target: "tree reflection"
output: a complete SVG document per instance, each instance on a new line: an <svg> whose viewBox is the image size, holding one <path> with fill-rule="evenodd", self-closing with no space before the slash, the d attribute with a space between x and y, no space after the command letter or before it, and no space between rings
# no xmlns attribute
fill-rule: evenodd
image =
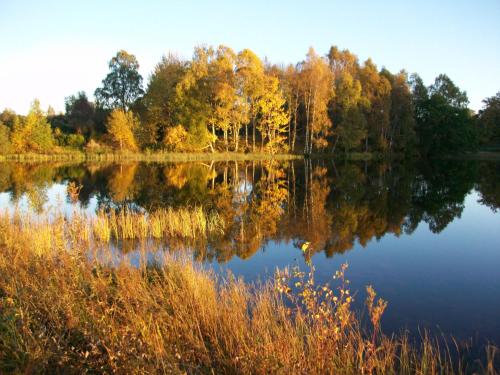
<svg viewBox="0 0 500 375"><path fill-rule="evenodd" d="M166 164L152 163L42 164L3 163L0 172L0 191L9 192L13 204L25 195L36 211L40 211L47 199L47 188L54 183L72 182L82 186L79 197L81 206L87 207L92 197L96 198L100 210L126 206L132 209L150 211L167 207L203 206L206 210L217 212L224 220L224 233L215 238L208 238L193 247L200 259L226 261L235 256L245 259L250 257L272 240L291 242L297 247L305 241L309 243L305 256L309 257L318 251L330 256L347 251L358 243L363 246L390 233L395 235L410 234L422 223L426 223L432 232L439 233L456 218L461 216L466 195L474 188L479 192L481 203L497 211L500 207L500 163L489 162L445 160L431 162L407 163L386 161L370 162L339 162L307 159L303 161L280 162L275 160L236 162L209 162Z"/></svg>

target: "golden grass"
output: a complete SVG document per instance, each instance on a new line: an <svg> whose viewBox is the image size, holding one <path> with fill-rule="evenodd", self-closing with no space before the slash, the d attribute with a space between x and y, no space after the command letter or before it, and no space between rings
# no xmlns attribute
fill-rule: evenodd
<svg viewBox="0 0 500 375"><path fill-rule="evenodd" d="M112 238L117 240L136 239L155 239L177 237L187 239L203 239L210 235L220 234L224 225L223 220L216 212L208 213L204 211L201 207L174 209L170 207L166 209L160 209L148 214L141 212L137 213L126 209L117 211L113 210L109 213L101 210L91 222L92 230L96 239L102 242L109 242Z"/></svg>
<svg viewBox="0 0 500 375"><path fill-rule="evenodd" d="M367 303L371 327L368 331L361 328L359 320L351 307L352 299L345 276L346 266L337 272L334 287L315 284L313 270L308 273L292 270L277 271L275 280L264 285L253 287L231 277L223 281L209 271L198 268L189 260L167 258L160 265L132 267L127 261L111 267L87 255L97 248L110 249L100 241L132 235L157 237L165 233L192 235L189 231L165 224L172 214L167 210L157 215L143 216L122 212L112 217L101 212L95 221L76 215L69 219L58 216L33 219L21 214L0 214L0 373L114 373L299 374L438 374L465 373L472 369L445 350L441 350L433 339L425 337L419 346L412 345L406 336L386 337L380 330L380 321L385 305L369 287ZM489 346L489 360L476 369L480 372L495 374L494 348ZM200 220L199 212L186 215L192 220ZM96 236L95 227L108 228Z"/></svg>

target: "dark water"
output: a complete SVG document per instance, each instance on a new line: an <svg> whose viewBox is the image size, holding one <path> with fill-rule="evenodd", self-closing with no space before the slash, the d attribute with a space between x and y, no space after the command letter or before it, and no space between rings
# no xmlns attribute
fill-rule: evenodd
<svg viewBox="0 0 500 375"><path fill-rule="evenodd" d="M500 344L500 162L442 161L431 163L351 163L315 160L288 162L231 162L176 164L133 163L119 164L0 164L0 209L18 206L41 211L48 208L70 210L65 188L69 180L81 184L80 205L90 214L101 208L127 207L139 210L153 210L160 207L202 206L206 209L217 211L225 220L225 233L193 247L194 258L222 272L229 270L249 281L264 280L272 276L276 268L297 264L305 269L307 261L315 265L317 281L328 281L342 263L348 262L348 275L359 309L365 296L364 287L370 283L390 303L382 322L386 331L429 329L436 333L450 334L462 340L472 337L479 341L489 340ZM299 248L306 241L311 243L305 254ZM123 250L133 254L133 246Z"/></svg>

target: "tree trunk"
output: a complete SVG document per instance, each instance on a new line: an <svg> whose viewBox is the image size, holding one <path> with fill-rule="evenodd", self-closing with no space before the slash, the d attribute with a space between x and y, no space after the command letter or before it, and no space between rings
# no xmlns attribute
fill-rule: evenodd
<svg viewBox="0 0 500 375"><path fill-rule="evenodd" d="M256 139L255 122L254 117L252 117L252 124L253 140L253 152L255 152L256 143Z"/></svg>
<svg viewBox="0 0 500 375"><path fill-rule="evenodd" d="M298 104L298 93L297 93L295 98L294 109L294 129L293 134L292 145L291 147L292 153L295 149L296 138L297 132L297 122Z"/></svg>
<svg viewBox="0 0 500 375"><path fill-rule="evenodd" d="M332 150L332 154L336 153L335 152L336 147L339 139L340 139L340 136L337 136L335 139L334 146L333 144Z"/></svg>
<svg viewBox="0 0 500 375"><path fill-rule="evenodd" d="M246 123L245 126L245 146L247 150L248 148L248 123Z"/></svg>
<svg viewBox="0 0 500 375"><path fill-rule="evenodd" d="M310 108L311 94L309 93L306 104L306 125L305 144L304 153L307 154L308 152L310 132Z"/></svg>

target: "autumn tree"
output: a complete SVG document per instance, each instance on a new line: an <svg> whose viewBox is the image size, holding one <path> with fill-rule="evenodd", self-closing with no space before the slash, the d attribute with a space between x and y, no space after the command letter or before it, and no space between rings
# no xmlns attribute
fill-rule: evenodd
<svg viewBox="0 0 500 375"><path fill-rule="evenodd" d="M250 125L252 132L252 150L256 151L256 130L257 102L262 94L265 74L264 71L264 67L261 60L249 49L244 49L237 55L237 75L238 85L244 98L248 111L248 120L245 126L245 145L248 149L249 143L248 141L249 133L248 129Z"/></svg>
<svg viewBox="0 0 500 375"><path fill-rule="evenodd" d="M356 77L359 70L359 64L357 56L353 54L347 49L339 50L337 46L332 46L329 51L328 56L327 54L329 66L334 76L334 80L336 81L340 78L343 73L348 73L352 75L350 76Z"/></svg>
<svg viewBox="0 0 500 375"><path fill-rule="evenodd" d="M120 108L112 111L107 120L107 130L113 141L119 145L120 151L127 150L135 151L138 149L134 133L138 126L138 118L130 111L127 112Z"/></svg>
<svg viewBox="0 0 500 375"><path fill-rule="evenodd" d="M213 116L209 119L213 129L217 129L222 132L226 151L230 150L228 136L231 131L233 135L233 142L236 152L238 148L239 132L242 124L245 120L246 109L238 99L238 91L235 72L236 68L236 55L233 50L225 46L219 46L215 54L215 58L210 70L213 81Z"/></svg>
<svg viewBox="0 0 500 375"><path fill-rule="evenodd" d="M295 66L289 65L285 69L281 78L281 84L283 88L283 92L287 103L287 111L289 120L288 129L288 147L290 151L294 152L297 138L299 119L299 112L301 93L300 80L300 76L299 72Z"/></svg>
<svg viewBox="0 0 500 375"><path fill-rule="evenodd" d="M138 163L132 163L127 163L125 164L121 163L113 168L108 178L108 184L109 193L112 199L116 202L122 202L130 198L134 195L134 191L137 187L134 183L134 179L137 171Z"/></svg>
<svg viewBox="0 0 500 375"><path fill-rule="evenodd" d="M314 49L310 48L305 60L301 65L302 94L305 108L305 132L304 153L309 154L313 152L313 145L320 149L326 147L327 143L326 137L328 136L332 124L328 114L328 104L333 96L332 74L326 61L321 57L317 55Z"/></svg>
<svg viewBox="0 0 500 375"><path fill-rule="evenodd" d="M55 143L51 127L40 107L39 100L35 99L26 118L22 119L17 116L14 119L11 138L14 151L18 153L25 152L46 152L53 151L53 147Z"/></svg>
<svg viewBox="0 0 500 375"><path fill-rule="evenodd" d="M0 155L4 155L10 153L12 148L11 144L10 135L10 129L0 121Z"/></svg>
<svg viewBox="0 0 500 375"><path fill-rule="evenodd" d="M278 150L281 149L286 145L286 135L288 131L289 116L284 108L285 100L279 86L279 82L277 78L272 76L267 76L263 92L257 102L259 117L257 127L260 131L263 142L267 138L268 142L265 147L273 154Z"/></svg>
<svg viewBox="0 0 500 375"><path fill-rule="evenodd" d="M163 143L166 148L171 151L190 151L189 142L189 134L186 130L182 125L172 126L167 128L163 139Z"/></svg>
<svg viewBox="0 0 500 375"><path fill-rule="evenodd" d="M139 73L139 64L135 56L121 49L109 62L109 67L110 71L102 82L102 87L95 90L95 95L98 106L108 109L120 108L124 111L128 110L133 103L144 93L142 87L142 77Z"/></svg>

